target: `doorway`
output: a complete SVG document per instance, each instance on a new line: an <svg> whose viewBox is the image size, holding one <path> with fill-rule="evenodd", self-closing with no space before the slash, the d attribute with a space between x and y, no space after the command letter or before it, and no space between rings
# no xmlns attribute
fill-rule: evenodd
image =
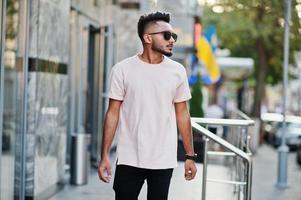
<svg viewBox="0 0 301 200"><path fill-rule="evenodd" d="M85 118L85 128L86 132L91 134L91 158L92 164L96 162L97 164L98 156L99 145L101 130L101 116L99 115L99 111L101 103L101 99L99 97L101 93L102 81L102 65L99 63L102 59L101 54L102 52L100 40L101 40L101 29L93 26L89 26L89 33L88 50L87 81L86 104L85 109L86 107L85 113L86 117Z"/></svg>
<svg viewBox="0 0 301 200"><path fill-rule="evenodd" d="M87 80L88 88L86 104L86 129L91 135L91 160L93 166L97 167L99 162L102 142L103 127L105 114L108 106L108 98L109 76L112 66L114 62L114 37L113 30L112 26L104 26L99 28L95 28L90 25L89 38L88 69L88 76Z"/></svg>

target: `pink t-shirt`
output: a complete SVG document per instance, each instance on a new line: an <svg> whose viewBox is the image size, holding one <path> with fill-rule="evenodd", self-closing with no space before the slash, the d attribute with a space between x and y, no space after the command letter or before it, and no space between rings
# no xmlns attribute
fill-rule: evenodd
<svg viewBox="0 0 301 200"><path fill-rule="evenodd" d="M177 166L177 129L174 103L186 101L191 98L185 68L180 64L166 57L158 64L151 64L144 62L136 55L118 63L112 68L109 98L122 101L118 126L116 132L118 136L117 149L117 164L122 164L141 168L154 169L162 169L173 168Z"/></svg>

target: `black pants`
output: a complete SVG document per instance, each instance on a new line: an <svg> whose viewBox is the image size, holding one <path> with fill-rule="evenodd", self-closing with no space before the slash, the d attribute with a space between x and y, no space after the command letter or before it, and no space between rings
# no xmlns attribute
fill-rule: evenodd
<svg viewBox="0 0 301 200"><path fill-rule="evenodd" d="M115 175L113 188L115 192L115 200L137 200L141 189L143 185L145 180L147 181L147 200L168 200L168 194L170 182L172 175L173 169L159 169L157 170L137 168L135 167L124 165L117 165Z"/></svg>

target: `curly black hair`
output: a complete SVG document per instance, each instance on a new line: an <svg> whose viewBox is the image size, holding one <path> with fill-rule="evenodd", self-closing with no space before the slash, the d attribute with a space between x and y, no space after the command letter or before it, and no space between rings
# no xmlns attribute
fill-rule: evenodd
<svg viewBox="0 0 301 200"><path fill-rule="evenodd" d="M144 42L143 36L145 28L148 24L153 22L160 21L164 21L168 23L170 22L170 15L169 13L157 12L159 11L151 13L142 15L139 20L137 26L138 24L138 33L139 37L143 43L143 40Z"/></svg>

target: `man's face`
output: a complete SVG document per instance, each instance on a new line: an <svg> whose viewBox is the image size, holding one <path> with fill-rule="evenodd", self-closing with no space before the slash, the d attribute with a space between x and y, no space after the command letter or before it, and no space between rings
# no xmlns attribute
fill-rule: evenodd
<svg viewBox="0 0 301 200"><path fill-rule="evenodd" d="M168 56L172 56L172 52L173 44L175 43L174 32L171 25L168 23L163 21L159 21L155 24L153 25L148 28L145 32L145 33L150 35L152 39L151 40L151 47L153 51L156 51L163 54L164 55Z"/></svg>

